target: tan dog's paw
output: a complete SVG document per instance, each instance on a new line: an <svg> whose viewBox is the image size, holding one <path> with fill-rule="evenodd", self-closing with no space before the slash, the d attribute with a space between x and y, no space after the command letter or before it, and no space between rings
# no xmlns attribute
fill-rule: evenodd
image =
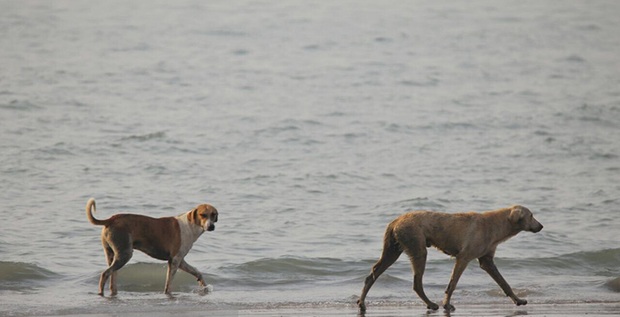
<svg viewBox="0 0 620 317"><path fill-rule="evenodd" d="M366 310L366 308L365 303L360 300L357 300L357 302L360 312L365 312Z"/></svg>
<svg viewBox="0 0 620 317"><path fill-rule="evenodd" d="M443 307L446 312L453 312L455 311L455 307L452 305L448 303L449 304L444 304L444 306Z"/></svg>

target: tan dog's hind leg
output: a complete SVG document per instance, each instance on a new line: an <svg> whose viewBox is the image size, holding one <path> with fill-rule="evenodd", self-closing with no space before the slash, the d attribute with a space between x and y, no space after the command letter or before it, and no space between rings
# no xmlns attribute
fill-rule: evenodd
<svg viewBox="0 0 620 317"><path fill-rule="evenodd" d="M398 259L402 252L394 238L392 229L389 226L385 234L384 241L384 245L381 257L372 268L370 274L366 278L360 297L357 302L359 308L361 312L366 312L365 298L370 289L379 276Z"/></svg>
<svg viewBox="0 0 620 317"><path fill-rule="evenodd" d="M527 305L527 300L523 300L518 298L514 293L509 285L506 281L502 276L497 268L494 263L493 259L493 255L487 255L478 259L481 268L487 272L496 282L501 288L508 297L510 297L517 306L523 305Z"/></svg>
<svg viewBox="0 0 620 317"><path fill-rule="evenodd" d="M118 292L117 287L116 281L117 279L118 271L113 271L110 277L110 288L111 296L116 296Z"/></svg>
<svg viewBox="0 0 620 317"><path fill-rule="evenodd" d="M454 306L450 304L450 300L453 293L456 288L456 286L460 277L466 268L469 261L462 258L457 257L456 260L455 266L454 266L450 281L445 292L445 296L443 304L445 311L451 312L455 310Z"/></svg>
<svg viewBox="0 0 620 317"><path fill-rule="evenodd" d="M362 312L366 310L365 303L364 305L366 295L378 277L389 267L396 261L402 252L401 251L395 252L391 250L387 252L384 252L379 260L373 267L370 274L366 277L364 286L362 292L358 301L358 306Z"/></svg>
<svg viewBox="0 0 620 317"><path fill-rule="evenodd" d="M410 258L414 278L413 279L413 289L416 293L426 304L428 309L436 310L440 307L436 303L432 302L426 295L423 288L423 275L425 271L425 267L427 256L427 250L423 244L414 250L406 250Z"/></svg>
<svg viewBox="0 0 620 317"><path fill-rule="evenodd" d="M425 237L418 228L405 227L401 227L397 235L399 244L410 258L413 276L413 289L416 293L425 303L428 309L436 310L440 307L436 303L432 302L425 294L423 286L423 278L427 257L427 242Z"/></svg>

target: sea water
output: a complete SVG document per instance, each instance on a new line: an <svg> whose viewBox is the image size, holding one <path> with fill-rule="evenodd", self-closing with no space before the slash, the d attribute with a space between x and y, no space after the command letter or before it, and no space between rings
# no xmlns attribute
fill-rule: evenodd
<svg viewBox="0 0 620 317"><path fill-rule="evenodd" d="M381 253L384 226L403 212L420 209L450 212L491 210L517 204L527 206L545 227L539 234L524 232L499 246L495 263L517 294L532 303L618 302L620 268L620 72L619 1L402 2L396 1L148 1L85 2L67 1L0 1L0 315L23 315L161 311L317 305L354 306L366 275ZM202 297L195 279L182 271L176 275L172 300L162 294L166 265L137 252L119 276L119 294L115 299L96 296L99 276L106 266L99 239L100 228L88 223L83 209L89 197L96 197L99 219L124 211L156 217L178 215L205 201L220 210L217 228L198 239L186 260L204 274L211 291ZM411 290L412 275L405 255L379 279L368 295L369 305L424 305ZM467 267L453 298L454 304L512 305L493 281L474 261ZM423 282L430 299L440 302L455 260L431 249Z"/></svg>

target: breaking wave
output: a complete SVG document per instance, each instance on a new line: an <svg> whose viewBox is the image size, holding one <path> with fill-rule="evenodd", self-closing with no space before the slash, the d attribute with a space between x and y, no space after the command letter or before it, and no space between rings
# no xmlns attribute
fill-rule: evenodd
<svg viewBox="0 0 620 317"><path fill-rule="evenodd" d="M33 264L20 262L12 262L0 261L0 290L25 290L34 288L38 286L43 282L57 278L59 275L53 272Z"/></svg>

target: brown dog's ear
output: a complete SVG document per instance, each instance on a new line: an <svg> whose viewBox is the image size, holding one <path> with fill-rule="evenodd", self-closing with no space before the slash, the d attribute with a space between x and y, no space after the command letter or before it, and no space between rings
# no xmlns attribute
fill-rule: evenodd
<svg viewBox="0 0 620 317"><path fill-rule="evenodd" d="M513 223L517 223L520 219L524 217L524 215L523 208L520 206L512 206L511 209L510 213L508 217L509 221Z"/></svg>
<svg viewBox="0 0 620 317"><path fill-rule="evenodd" d="M196 224L199 223L198 214L198 209L196 208L189 213L187 217L189 222L196 223Z"/></svg>

